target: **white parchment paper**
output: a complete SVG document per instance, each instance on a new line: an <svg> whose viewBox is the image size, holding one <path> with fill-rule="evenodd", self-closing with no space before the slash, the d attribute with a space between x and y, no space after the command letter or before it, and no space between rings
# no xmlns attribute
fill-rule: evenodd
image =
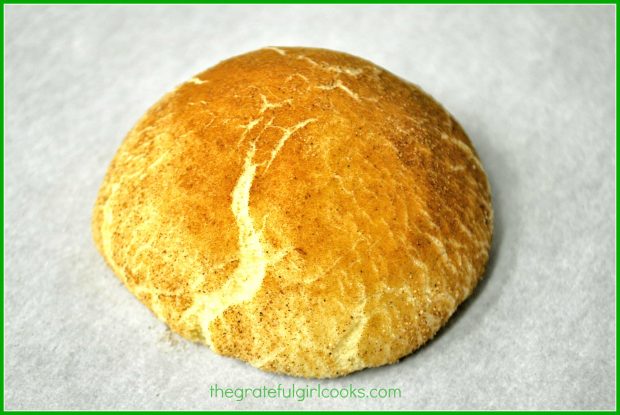
<svg viewBox="0 0 620 415"><path fill-rule="evenodd" d="M383 6L373 5L35 6L5 5L6 42L5 47L5 405L7 409L609 409L615 408L615 247L614 238L615 98L615 6ZM369 59L428 90L459 119L479 151L493 187L496 227L492 257L485 280L434 341L397 365L364 371L344 378L318 382L265 373L174 336L118 282L93 247L89 226L91 210L104 173L124 135L148 106L185 79L227 57L268 45L307 45L343 50ZM401 399L230 399L211 397L209 387L316 386L328 387L401 388Z"/></svg>

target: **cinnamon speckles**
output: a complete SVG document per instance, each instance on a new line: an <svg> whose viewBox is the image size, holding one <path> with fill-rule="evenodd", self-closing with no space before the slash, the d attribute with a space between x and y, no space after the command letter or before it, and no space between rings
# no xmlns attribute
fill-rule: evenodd
<svg viewBox="0 0 620 415"><path fill-rule="evenodd" d="M431 339L478 283L486 264L492 232L492 208L488 182L478 156L465 132L443 107L417 87L362 59L338 52L306 48L270 47L220 62L163 97L128 134L106 174L94 209L93 232L97 246L121 281L177 334L208 345L217 353L239 358L260 369L307 377L335 377L368 367L394 363Z"/></svg>

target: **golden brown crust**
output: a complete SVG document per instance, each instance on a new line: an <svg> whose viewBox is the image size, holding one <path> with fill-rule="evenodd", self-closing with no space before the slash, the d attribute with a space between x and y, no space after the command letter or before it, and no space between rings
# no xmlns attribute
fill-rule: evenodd
<svg viewBox="0 0 620 415"><path fill-rule="evenodd" d="M173 330L190 339L204 342L220 354L237 357L261 369L308 377L335 377L368 367L392 363L416 349L432 337L477 284L487 261L492 231L492 211L489 186L482 167L469 139L453 117L421 89L362 59L344 53L308 48L267 48L226 60L178 87L153 106L126 137L106 175L94 210L93 231L97 247L126 286Z"/></svg>

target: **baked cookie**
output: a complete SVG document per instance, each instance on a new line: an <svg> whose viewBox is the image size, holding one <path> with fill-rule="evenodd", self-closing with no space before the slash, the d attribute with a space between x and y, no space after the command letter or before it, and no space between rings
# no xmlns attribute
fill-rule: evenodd
<svg viewBox="0 0 620 415"><path fill-rule="evenodd" d="M94 208L93 233L98 249L124 284L170 328L188 339L206 344L219 354L238 358L264 370L312 378L335 377L368 367L394 363L429 341L479 282L488 259L492 230L492 208L488 180L473 146L455 119L437 102L418 87L365 60L344 53L312 48L270 47L228 59L188 80L157 102L131 130L112 161Z"/></svg>

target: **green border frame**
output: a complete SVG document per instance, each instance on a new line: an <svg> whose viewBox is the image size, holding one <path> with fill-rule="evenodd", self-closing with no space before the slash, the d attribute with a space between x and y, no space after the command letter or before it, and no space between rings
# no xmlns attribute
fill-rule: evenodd
<svg viewBox="0 0 620 415"><path fill-rule="evenodd" d="M195 4L375 4L379 5L400 4L469 4L506 5L510 4L567 5L602 5L613 4L617 6L618 0L602 0L592 2L551 0L545 1L496 1L491 0L463 1L429 1L389 0L384 2L377 0L338 0L334 1L324 0L291 1L287 0L237 0L215 1L186 0L175 2L146 0L142 1L134 1L109 0L97 1L87 0L51 1L37 0L31 1L9 0L2 0L1 19L1 25L2 31L0 49L3 55L3 64L2 68L3 82L0 88L3 97L2 106L4 114L1 122L3 137L0 147L0 152L2 156L2 167L0 174L3 185L1 192L0 210L4 225L5 215L4 207L5 199L4 190L5 186L4 169L5 152L4 147L4 132L6 111L4 89L5 62L6 56L4 52L5 38L5 5L38 5L47 4L52 5L71 4L75 5L86 4L168 4L172 5ZM104 414L127 413L146 413L173 414L177 413L194 414L212 413L217 414L243 413L248 414L270 414L297 413L302 414L349 413L422 414L445 415L455 413L470 414L489 413L493 414L502 413L550 413L565 414L604 413L617 414L618 391L617 386L618 381L617 360L615 371L616 393L616 410L555 411L547 410L538 410L524 411L520 410L452 411L407 410L403 411L280 411L224 411L220 410L210 411L171 411L123 410L119 411L97 410L84 410L73 411L67 410L33 411L5 410L4 391L4 364L6 357L4 347L4 324L1 329L2 363L0 367L0 374L2 378L2 394L0 398L0 406L2 413L29 414L39 414L43 413L58 414L83 414L100 413ZM2 307L0 314L4 323L4 302L5 297L4 282L4 256L5 252L4 237L4 231L0 235L0 240L3 250L1 259L3 280L1 285L2 297ZM618 136L618 121L617 114L618 100L617 65L615 69L616 81L616 98L615 145L614 152L617 152ZM614 225L615 239L614 256L615 278L617 284L617 258L618 226L617 221ZM617 329L618 299L616 286L616 306L615 310L616 324L615 344L617 349ZM614 216L617 216L617 201L618 191L616 186L615 197ZM620 176L617 165L615 165L615 186ZM616 38L615 54L617 58L619 48ZM617 39L618 25L616 16L615 28Z"/></svg>
<svg viewBox="0 0 620 415"><path fill-rule="evenodd" d="M400 4L469 4L473 5L478 4L499 5L522 4L536 4L543 5L547 4L564 5L594 5L617 4L618 0L602 0L590 2L577 1L573 0L565 1L560 0L538 1L533 2L523 1L507 1L487 0L467 1L463 0L459 1L427 1L393 0L384 1L376 0L313 0L301 1L279 0L233 0L215 1L185 0L176 2L147 0L143 1L129 0L131 1L113 0L94 1L92 0L83 1L79 0L59 1L60 2L40 0L28 1L12 0L8 1L2 0L2 5L11 4L24 4L28 5L45 4L55 4L59 5L74 4L165 4L173 5L192 4L300 4L375 4L379 5Z"/></svg>

